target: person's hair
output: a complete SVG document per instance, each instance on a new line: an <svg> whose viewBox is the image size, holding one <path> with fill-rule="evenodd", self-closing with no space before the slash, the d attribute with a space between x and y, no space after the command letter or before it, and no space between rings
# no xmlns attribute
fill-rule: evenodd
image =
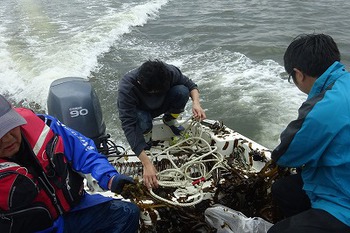
<svg viewBox="0 0 350 233"><path fill-rule="evenodd" d="M323 34L302 34L293 39L293 40L288 47L284 55L284 66L287 73L290 74L293 72L293 67L298 69L307 75L318 78L321 75L336 61L340 61L341 58L339 50L336 43L334 41L331 36Z"/></svg>
<svg viewBox="0 0 350 233"><path fill-rule="evenodd" d="M143 90L150 93L152 92L155 93L163 93L168 91L170 87L170 84L171 80L169 72L165 64L161 61L156 59L157 60L148 60L141 65L138 75L138 81Z"/></svg>

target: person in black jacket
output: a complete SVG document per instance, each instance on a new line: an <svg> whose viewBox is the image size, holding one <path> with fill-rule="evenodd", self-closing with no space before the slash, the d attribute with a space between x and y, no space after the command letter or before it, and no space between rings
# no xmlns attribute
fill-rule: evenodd
<svg viewBox="0 0 350 233"><path fill-rule="evenodd" d="M149 188L154 188L158 187L158 183L156 175L157 171L147 156L144 150L150 148L143 135L151 131L153 118L157 117L163 114L163 121L172 131L175 135L179 135L184 127L177 125L176 119L184 110L190 96L192 100L192 110L194 118L201 120L205 119L206 115L200 104L198 86L190 79L181 73L181 71L176 67L158 60L148 60L139 67L126 73L119 83L118 96L118 105L119 115L124 133L132 149L141 161L144 167L143 178L144 184Z"/></svg>

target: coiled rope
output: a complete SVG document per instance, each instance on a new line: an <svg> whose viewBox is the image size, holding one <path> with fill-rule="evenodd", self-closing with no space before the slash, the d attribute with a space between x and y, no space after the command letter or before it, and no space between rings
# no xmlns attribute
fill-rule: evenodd
<svg viewBox="0 0 350 233"><path fill-rule="evenodd" d="M178 195L189 196L187 200L194 200L189 202L185 201L179 202L175 197L174 200L169 200L154 193L152 189L149 190L153 197L169 204L183 207L190 206L200 203L204 199L203 187L204 181L209 179L214 171L220 168L225 170L227 167L225 157L221 154L217 152L217 146L212 146L204 139L202 137L204 131L202 125L197 121L192 121L178 141L173 145L156 154L150 152L152 161L158 160L159 158L168 160L171 166L172 167L158 172L158 185L164 187L178 188L174 193ZM181 157L182 163L179 163Z"/></svg>

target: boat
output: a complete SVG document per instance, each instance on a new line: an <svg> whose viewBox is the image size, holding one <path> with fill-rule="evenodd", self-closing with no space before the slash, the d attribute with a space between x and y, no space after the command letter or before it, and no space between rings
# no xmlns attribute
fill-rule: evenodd
<svg viewBox="0 0 350 233"><path fill-rule="evenodd" d="M131 176L136 181L136 185L128 185L121 195L102 190L91 176L86 176L86 191L93 193L99 193L117 198L121 198L136 203L141 209L140 232L216 232L213 226L208 225L205 214L207 209L219 204L240 211L248 217L260 217L270 223L274 223L280 218L271 198L271 184L282 174L271 161L271 151L258 143L228 127L222 122L214 120L204 120L200 122L192 118L180 119L179 123L186 129L182 135L176 136L172 133L169 127L163 124L161 118L154 119L152 132L149 136L152 140L152 148L147 152L158 172L159 188L155 190L145 188L142 183L142 165L131 149L126 146L116 145L106 130L98 97L89 81L79 77L64 77L53 82L50 87L47 105L49 114L54 116L66 125L93 139L99 152L105 155L118 172Z"/></svg>

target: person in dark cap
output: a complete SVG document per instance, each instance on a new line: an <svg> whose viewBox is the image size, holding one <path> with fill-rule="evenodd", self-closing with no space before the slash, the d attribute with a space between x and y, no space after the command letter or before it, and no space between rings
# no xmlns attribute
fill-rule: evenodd
<svg viewBox="0 0 350 233"><path fill-rule="evenodd" d="M286 218L271 227L267 233L350 233L350 99L350 74L340 60L341 56L337 45L331 36L323 34L302 34L295 38L288 47L284 55L284 67L290 79L298 89L308 95L306 100L299 109L299 114L297 119L289 123L281 135L281 143L272 151L271 158L281 167L297 168L298 173L277 180L272 187L272 193L277 203L281 208Z"/></svg>
<svg viewBox="0 0 350 233"><path fill-rule="evenodd" d="M134 233L138 231L140 209L133 203L103 196L99 194L89 194L84 191L83 174L91 174L103 189L119 193L121 192L125 184L133 183L133 179L117 172L113 166L107 161L106 157L98 153L92 140L69 128L51 116L42 114L34 114L31 110L23 108L13 108L4 96L0 95L0 228L0 232L22 233L43 232L69 233L84 232Z"/></svg>
<svg viewBox="0 0 350 233"><path fill-rule="evenodd" d="M165 125L169 127L175 135L180 135L184 128L180 125L178 125L176 120L183 111L190 97L192 100L192 109L193 117L200 121L206 118L205 113L200 104L198 86L190 79L181 72L179 68L158 60L148 60L139 67L126 73L120 81L118 91L118 106L119 116L123 130L131 148L141 161L143 165L143 181L146 187L155 189L158 185L155 168L147 156L145 151L151 147L151 141L146 141L144 135L152 131L153 123L153 119L163 114L162 118Z"/></svg>

